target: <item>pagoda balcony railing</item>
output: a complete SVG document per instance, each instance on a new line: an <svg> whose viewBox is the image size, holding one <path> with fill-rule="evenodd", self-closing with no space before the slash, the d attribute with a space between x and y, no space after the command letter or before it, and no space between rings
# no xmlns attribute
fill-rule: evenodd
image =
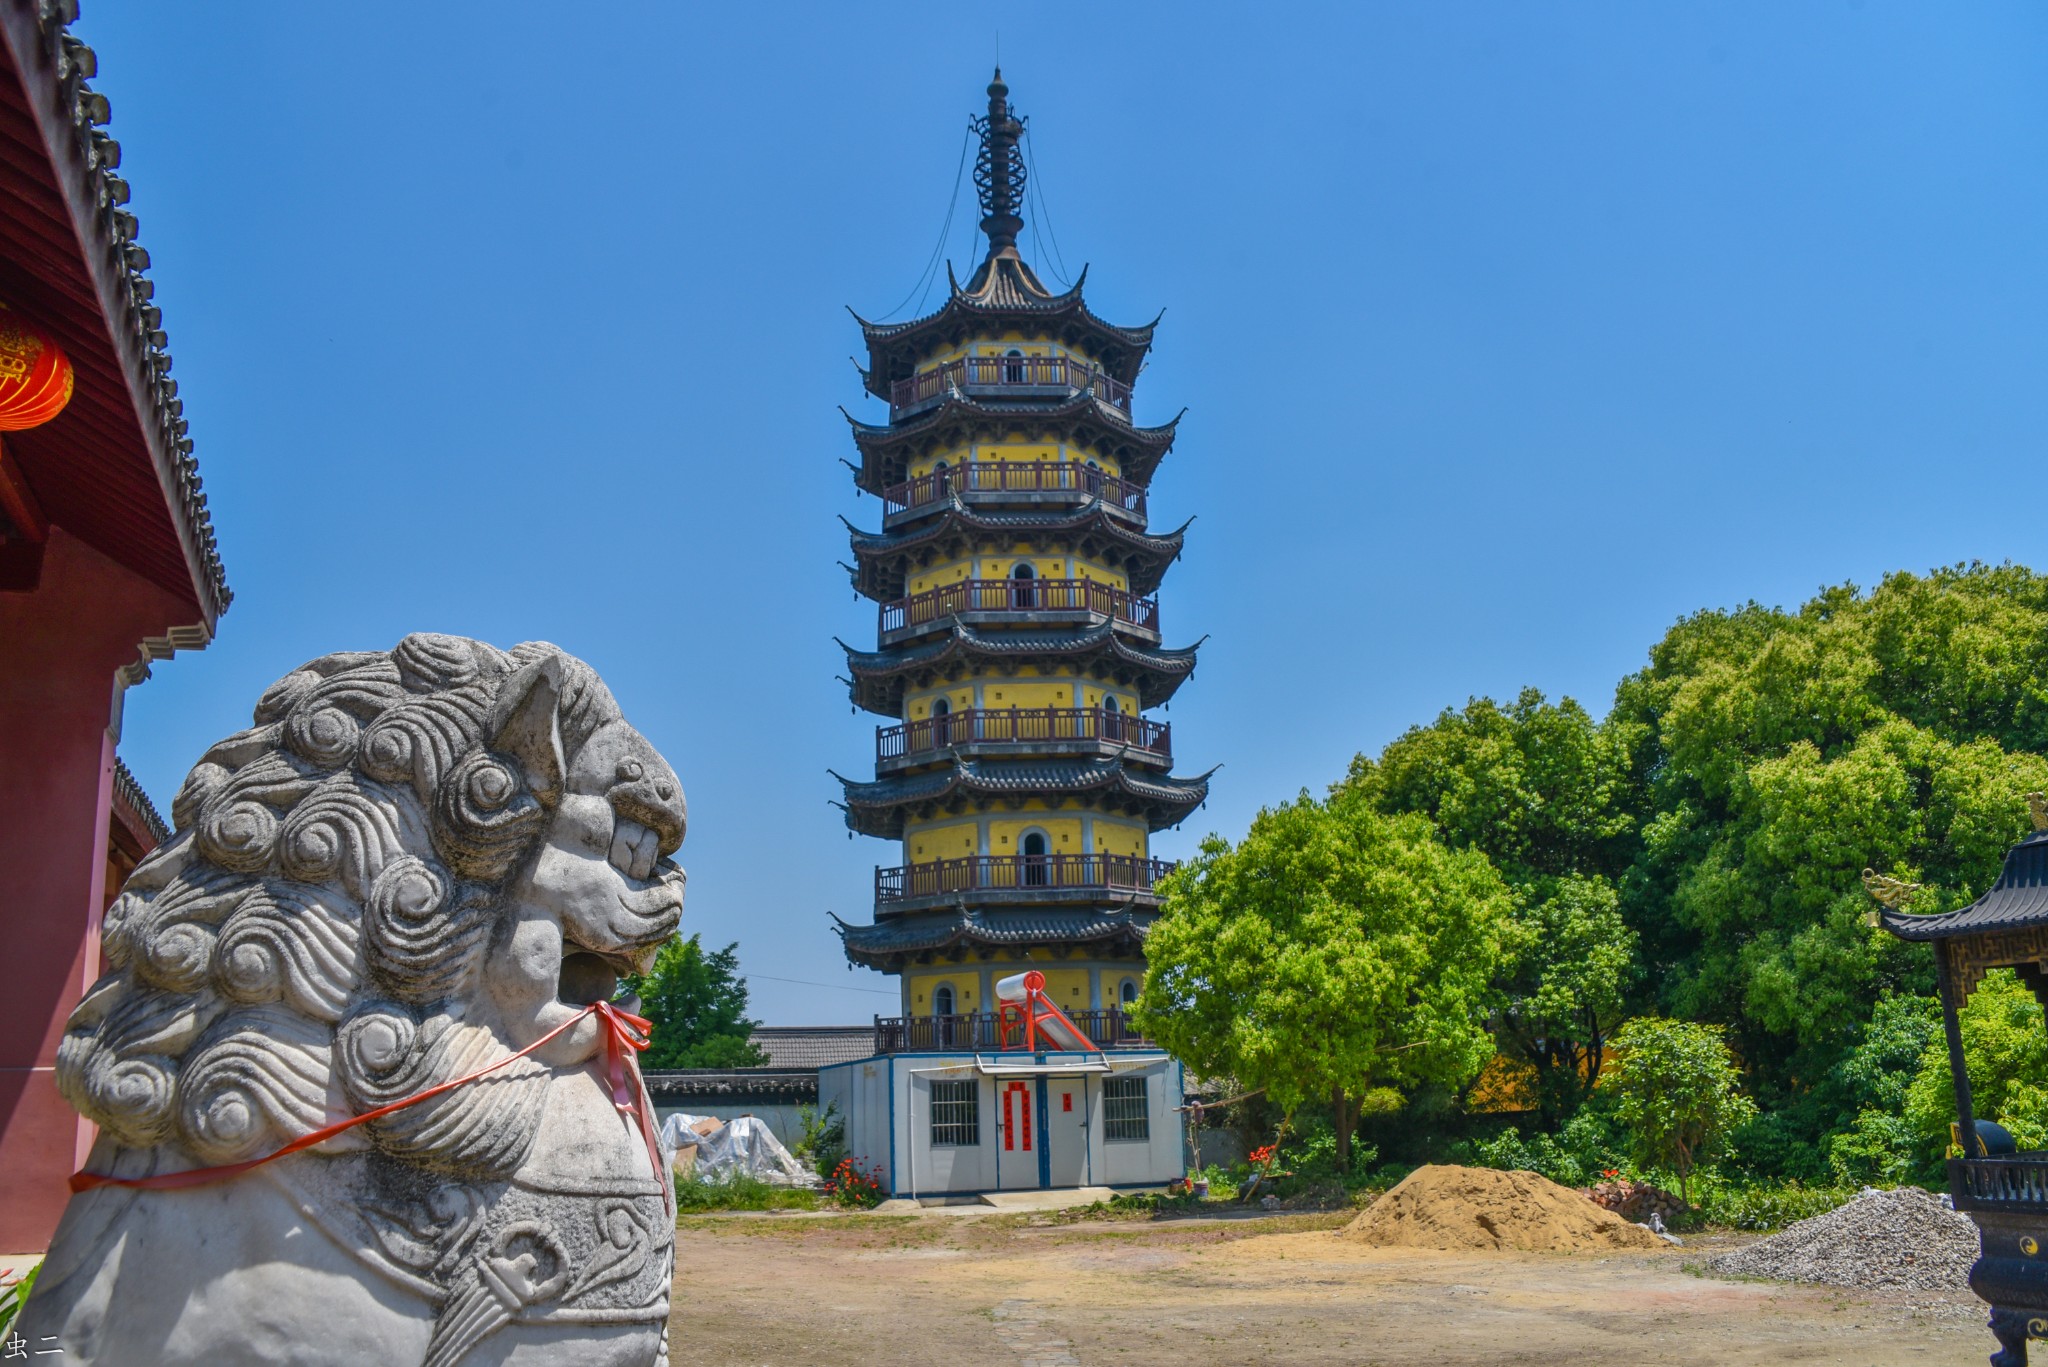
<svg viewBox="0 0 2048 1367"><path fill-rule="evenodd" d="M955 389L970 394L979 392L1004 397L1068 396L1088 391L1128 419L1131 411L1131 388L1090 364L1066 357L1004 356L977 356L956 360L892 383L890 394L892 417L928 404Z"/></svg>
<svg viewBox="0 0 2048 1367"><path fill-rule="evenodd" d="M976 856L876 869L875 898L878 907L911 900L982 891L1030 893L1069 890L1148 892L1177 867L1174 862L1136 856L1096 854L1088 855L1042 855Z"/></svg>
<svg viewBox="0 0 2048 1367"><path fill-rule="evenodd" d="M1092 497L1099 495L1107 504L1144 518L1147 513L1146 487L1109 474L1096 466L1074 461L971 461L955 466L941 468L882 490L886 516L894 516L947 500L955 494L1007 493L1032 494L1073 492Z"/></svg>
<svg viewBox="0 0 2048 1367"><path fill-rule="evenodd" d="M1085 612L1117 620L1154 633L1159 630L1157 598L1137 594L1090 579L1018 579L964 580L882 604L879 611L879 630L883 635L937 623L955 614L978 613L1027 614Z"/></svg>
<svg viewBox="0 0 2048 1367"><path fill-rule="evenodd" d="M1127 713L1095 708L964 709L879 729L876 735L876 760L883 764L953 748L982 744L1011 744L1096 742L1127 747L1170 761L1170 724Z"/></svg>
<svg viewBox="0 0 2048 1367"><path fill-rule="evenodd" d="M875 1017L875 1053L884 1054L909 1052L990 1051L1022 1046L1021 1026L1012 1025L1006 1038L998 1016L986 1014L934 1016ZM1122 1008L1068 1010L1064 1014L1100 1049L1149 1047L1152 1042L1136 1031Z"/></svg>

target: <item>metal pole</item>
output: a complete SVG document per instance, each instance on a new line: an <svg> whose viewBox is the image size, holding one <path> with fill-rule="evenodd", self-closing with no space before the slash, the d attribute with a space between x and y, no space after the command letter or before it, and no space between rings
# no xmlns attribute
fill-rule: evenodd
<svg viewBox="0 0 2048 1367"><path fill-rule="evenodd" d="M1976 1133L1971 1092L1958 1015L1962 1005L1952 970L1952 958L1949 941L1944 939L1934 941L1938 980L1944 1027L1964 1153L1968 1159L1980 1156L1981 1146Z"/></svg>

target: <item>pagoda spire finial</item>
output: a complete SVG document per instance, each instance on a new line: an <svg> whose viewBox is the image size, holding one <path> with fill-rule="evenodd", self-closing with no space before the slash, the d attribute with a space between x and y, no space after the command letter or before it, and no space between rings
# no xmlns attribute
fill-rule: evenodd
<svg viewBox="0 0 2048 1367"><path fill-rule="evenodd" d="M1010 110L1007 88L998 65L988 89L988 114L973 121L981 142L974 177L983 217L980 226L988 238L991 259L1006 250L1013 251L1024 222L1020 213L1024 198L1027 173L1020 142L1026 124Z"/></svg>

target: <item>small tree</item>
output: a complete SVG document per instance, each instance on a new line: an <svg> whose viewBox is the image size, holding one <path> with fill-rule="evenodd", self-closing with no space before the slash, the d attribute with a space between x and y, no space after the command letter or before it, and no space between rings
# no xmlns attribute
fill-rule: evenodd
<svg viewBox="0 0 2048 1367"><path fill-rule="evenodd" d="M749 1039L758 1022L747 1019L748 989L738 970L736 943L707 954L702 948L700 934L684 938L677 936L660 949L648 974L621 979L620 994L640 997L640 1013L654 1023L653 1043L639 1059L648 1068L731 1068L760 1066L767 1058Z"/></svg>
<svg viewBox="0 0 2048 1367"><path fill-rule="evenodd" d="M1616 1116L1630 1132L1639 1162L1670 1165L1678 1175L1681 1197L1690 1205L1690 1178L1699 1165L1718 1153L1730 1133L1756 1116L1756 1106L1739 1091L1739 1074L1719 1026L1642 1016L1628 1022L1612 1039L1619 1059L1608 1075L1617 1097Z"/></svg>
<svg viewBox="0 0 2048 1367"><path fill-rule="evenodd" d="M1493 1050L1486 1023L1492 1001L1489 986L1508 934L1509 894L1483 854L1445 848L1422 816L1385 816L1358 802L1318 803L1305 794L1292 804L1262 811L1237 847L1212 835L1195 858L1166 881L1164 911L1147 939L1148 974L1136 1014L1140 1027L1199 1073L1262 1089L1287 1114L1311 1098L1334 1103L1340 1168L1349 1168L1351 1131L1361 1097L1430 1081L1455 1088L1476 1075Z"/></svg>

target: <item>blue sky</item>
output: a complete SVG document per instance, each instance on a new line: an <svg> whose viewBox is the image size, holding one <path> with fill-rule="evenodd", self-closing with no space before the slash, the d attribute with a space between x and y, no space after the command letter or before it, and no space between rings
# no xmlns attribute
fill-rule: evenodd
<svg viewBox="0 0 2048 1367"><path fill-rule="evenodd" d="M833 635L872 641L873 609L849 593L838 513L872 528L880 509L851 490L841 406L880 421L846 359L860 341L843 305L879 317L910 292L939 232L968 114L978 109L998 40L1068 273L1091 261L1090 303L1116 322L1166 314L1136 401L1141 422L1190 409L1152 498L1155 524L1199 517L1162 597L1168 643L1212 637L1170 714L1183 770L1223 763L1209 806L1155 846L1174 857L1467 697L1534 686L1605 711L1614 684L1681 614L1973 558L2042 564L2040 518L2024 511L2048 421L2048 10L2017 4L1477 4L1294 6L185 5L89 0L77 31L97 48L236 601L208 650L168 662L129 696L124 754L161 805L207 743L238 728L269 681L326 650L387 647L412 629L556 642L591 661L683 776L692 807L688 928L739 945L759 1016L776 1024L861 1021L893 1000L879 975L846 969L825 913L865 917L872 868L895 847L845 836L826 769L865 773L875 719L848 712ZM964 206L946 250L965 272L974 259Z"/></svg>

